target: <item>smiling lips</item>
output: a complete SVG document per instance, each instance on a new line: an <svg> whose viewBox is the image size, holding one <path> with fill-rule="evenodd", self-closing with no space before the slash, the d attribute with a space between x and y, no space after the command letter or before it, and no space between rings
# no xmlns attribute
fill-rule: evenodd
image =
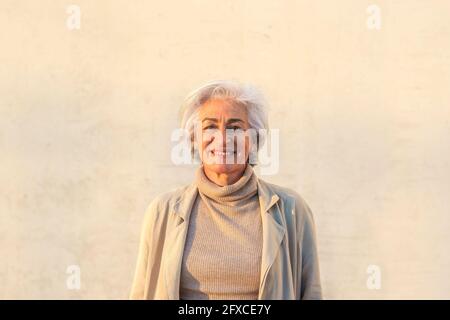
<svg viewBox="0 0 450 320"><path fill-rule="evenodd" d="M234 154L236 154L236 152L234 151L225 151L215 150L211 150L210 153L211 154L214 156L219 156L223 157L226 156L230 156Z"/></svg>

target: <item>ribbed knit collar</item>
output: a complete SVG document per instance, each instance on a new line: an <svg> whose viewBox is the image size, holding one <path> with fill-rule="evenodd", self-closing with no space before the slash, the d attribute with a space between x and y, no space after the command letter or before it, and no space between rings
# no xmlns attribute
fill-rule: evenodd
<svg viewBox="0 0 450 320"><path fill-rule="evenodd" d="M253 169L250 165L247 165L245 170L241 178L233 184L224 186L220 186L209 180L204 171L203 166L199 166L196 172L196 182L200 193L218 202L225 203L234 202L249 199L257 193L257 177Z"/></svg>

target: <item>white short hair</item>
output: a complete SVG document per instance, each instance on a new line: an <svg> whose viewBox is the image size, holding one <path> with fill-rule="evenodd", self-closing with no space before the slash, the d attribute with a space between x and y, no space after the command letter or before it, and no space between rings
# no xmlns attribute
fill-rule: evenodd
<svg viewBox="0 0 450 320"><path fill-rule="evenodd" d="M242 84L233 80L216 80L207 83L196 89L187 95L182 106L180 111L181 121L181 127L189 132L192 138L195 125L198 120L198 108L211 99L225 99L235 103L240 106L247 108L249 126L256 131L258 139L257 150L265 143L264 135L260 136L259 133L260 130L268 130L268 107L265 98L259 89L252 85L248 84Z"/></svg>

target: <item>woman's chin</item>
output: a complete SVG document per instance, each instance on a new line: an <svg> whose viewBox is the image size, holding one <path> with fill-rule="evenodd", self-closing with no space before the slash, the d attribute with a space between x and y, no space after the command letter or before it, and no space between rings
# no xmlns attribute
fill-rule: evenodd
<svg viewBox="0 0 450 320"><path fill-rule="evenodd" d="M241 169L246 164L213 164L209 165L204 165L207 166L209 170L215 172L219 174L226 174L235 172Z"/></svg>

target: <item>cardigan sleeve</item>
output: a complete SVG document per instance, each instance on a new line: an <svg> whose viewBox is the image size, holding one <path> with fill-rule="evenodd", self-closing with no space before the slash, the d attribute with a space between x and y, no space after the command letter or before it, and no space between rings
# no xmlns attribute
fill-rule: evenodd
<svg viewBox="0 0 450 320"><path fill-rule="evenodd" d="M156 199L150 203L147 209L144 217L141 229L138 252L137 260L132 284L131 289L129 295L129 300L137 300L146 298L146 284L147 272L149 256L149 237L148 237L152 222L151 223L152 213L155 209L156 203Z"/></svg>
<svg viewBox="0 0 450 320"><path fill-rule="evenodd" d="M301 277L300 299L304 300L323 299L322 292L318 252L316 231L314 218L311 209L303 199L300 199L300 206L299 210L303 211L302 235L300 244L301 248L301 262L299 273Z"/></svg>

